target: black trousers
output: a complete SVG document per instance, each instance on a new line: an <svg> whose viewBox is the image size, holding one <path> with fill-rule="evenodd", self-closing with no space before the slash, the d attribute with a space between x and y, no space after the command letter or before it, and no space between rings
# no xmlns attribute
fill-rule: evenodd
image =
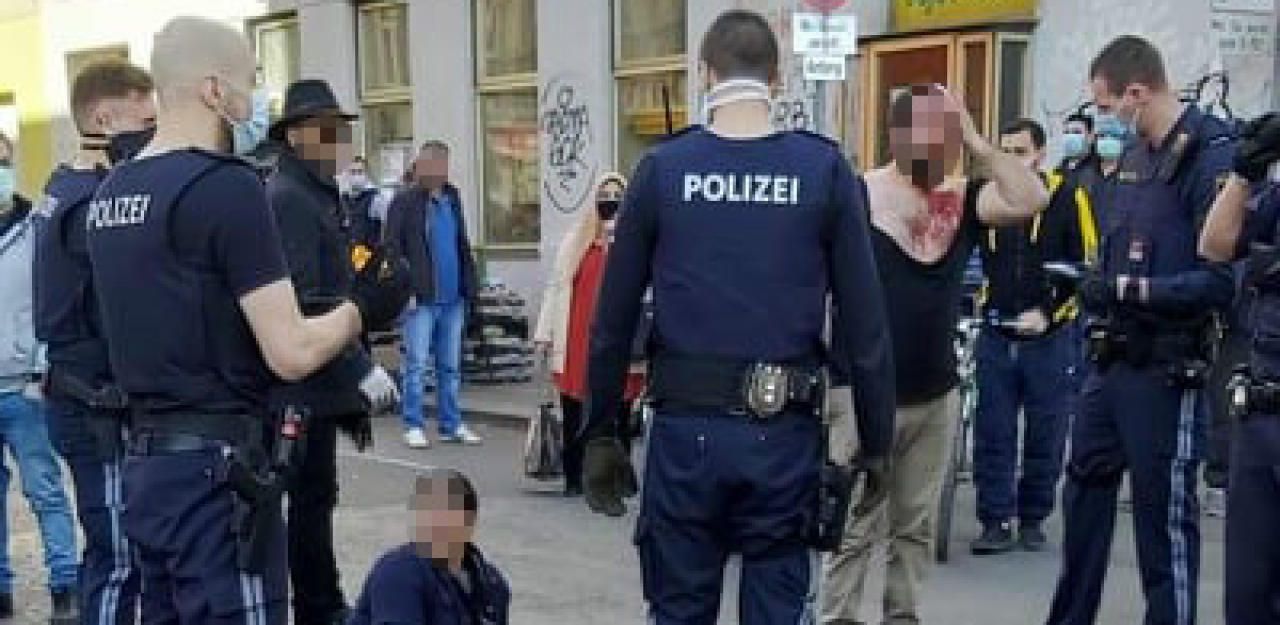
<svg viewBox="0 0 1280 625"><path fill-rule="evenodd" d="M1228 480L1231 432L1233 426L1229 413L1229 394L1227 388L1236 367L1248 362L1250 346L1247 333L1239 329L1234 329L1225 336L1205 389L1210 415L1206 461L1203 478L1207 486L1213 488L1226 488Z"/></svg>
<svg viewBox="0 0 1280 625"><path fill-rule="evenodd" d="M581 489L583 484L583 463L585 442L580 434L584 419L582 402L568 395L560 394L564 436L563 463L567 488ZM624 449L630 454L631 446L631 436L624 433L620 437ZM618 413L630 417L628 412L630 405L624 405Z"/></svg>
<svg viewBox="0 0 1280 625"><path fill-rule="evenodd" d="M287 518L288 522L288 555L293 594L294 625L331 625L339 613L347 607L339 582L339 575L333 544L333 513L338 501L338 485L336 459L336 420L332 418L317 418L309 424L302 461L289 490Z"/></svg>

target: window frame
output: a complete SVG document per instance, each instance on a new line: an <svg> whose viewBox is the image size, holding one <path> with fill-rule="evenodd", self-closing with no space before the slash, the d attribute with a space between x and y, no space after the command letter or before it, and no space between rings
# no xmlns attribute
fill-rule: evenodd
<svg viewBox="0 0 1280 625"><path fill-rule="evenodd" d="M404 27L407 35L410 27L409 4L403 0L379 0L370 2L363 2L355 6L355 38L357 85L361 118L356 123L359 129L356 150L366 159L366 166L379 182L393 178L398 180L405 172L395 172L393 177L381 170L381 157L370 152L375 145L374 138L370 136L372 128L368 121L371 117L370 110L381 106L396 105L409 106L411 111L413 103L412 74L409 68L411 53L407 46L403 53L408 80L405 85L388 87L368 88L365 80L368 70L369 55L364 35L366 21L373 14L389 8L400 7L403 11ZM416 137L411 137L410 142L416 141Z"/></svg>
<svg viewBox="0 0 1280 625"><path fill-rule="evenodd" d="M362 106L366 103L393 103L401 101L411 102L412 98L411 52L407 44L403 54L403 60L407 79L406 84L372 88L367 85L366 78L369 74L368 64L370 59L364 35L366 20L370 19L370 15L391 8L400 8L403 12L404 27L407 36L409 29L409 3L403 0L377 0L379 1L362 3L356 6L356 31L357 77Z"/></svg>
<svg viewBox="0 0 1280 625"><path fill-rule="evenodd" d="M1023 45L1024 51L1022 62L1022 81L1024 87L1021 94L1021 116L1031 117L1031 88L1033 84L1034 60L1034 39L1030 34L997 32L991 49L992 57L991 84L994 94L1000 93L1004 76L1003 52L1005 44L1012 42ZM999 124L1004 115L1003 107L997 96L992 98L992 114L993 124Z"/></svg>
<svg viewBox="0 0 1280 625"><path fill-rule="evenodd" d="M490 239L487 191L488 172L486 168L486 129L485 102L488 97L529 93L533 95L535 106L533 121L536 129L538 118L537 104L539 91L537 51L538 47L537 14L538 0L533 0L535 22L531 27L534 33L535 66L532 72L518 72L500 75L484 75L482 70L483 44L481 27L484 6L490 0L476 0L472 5L471 15L472 29L471 43L473 60L472 69L475 94L472 112L474 116L474 170L477 174L477 206L475 224L478 242L475 247L486 252L497 252L503 259L524 258L536 258L545 234L541 226L542 208L540 196L538 203L539 234L535 241L527 242L495 242ZM536 151L538 160L537 167L541 173L541 152L539 147Z"/></svg>
<svg viewBox="0 0 1280 625"><path fill-rule="evenodd" d="M289 11L250 19L246 25L257 69L259 86L264 86L266 82L265 69L261 58L262 36L264 32L282 30L293 28L298 32L299 42L297 58L293 60L299 69L296 76L286 77L285 88L293 82L300 79L302 74L301 63L302 54L301 49L301 27L299 19L295 11ZM273 102L272 115L280 114L285 94L283 89L279 95L278 109Z"/></svg>
<svg viewBox="0 0 1280 625"><path fill-rule="evenodd" d="M610 0L611 21L611 34L610 38L611 54L613 64L612 71L611 92L613 137L611 160L615 169L622 168L621 157L623 138L626 128L622 121L625 109L621 100L622 91L619 84L624 80L657 76L670 73L682 72L684 76L686 98L685 102L678 102L673 99L671 103L673 112L683 106L687 121L691 113L687 98L691 84L690 69L688 63L688 40L687 36L688 14L688 0L685 0L684 18L686 22L685 52L673 55L666 55L644 59L623 60L622 55L622 4L626 0ZM620 172L629 177L632 172Z"/></svg>

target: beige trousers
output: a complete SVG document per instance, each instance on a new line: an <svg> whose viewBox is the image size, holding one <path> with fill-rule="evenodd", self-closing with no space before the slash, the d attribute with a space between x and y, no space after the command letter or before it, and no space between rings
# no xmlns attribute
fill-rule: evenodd
<svg viewBox="0 0 1280 625"><path fill-rule="evenodd" d="M856 622L871 558L877 546L887 544L888 553L883 621L887 625L906 625L920 623L917 610L920 587L932 560L933 527L940 494L941 483L958 414L958 393L954 390L944 396L924 404L901 406L897 409L888 498L884 503L868 515L856 519L851 512L840 549L825 558L821 617L824 625Z"/></svg>

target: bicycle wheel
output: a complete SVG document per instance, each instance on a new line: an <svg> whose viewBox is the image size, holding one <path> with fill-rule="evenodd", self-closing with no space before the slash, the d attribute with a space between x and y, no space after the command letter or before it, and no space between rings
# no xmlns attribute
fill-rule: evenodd
<svg viewBox="0 0 1280 625"><path fill-rule="evenodd" d="M942 482L934 530L934 543L935 559L939 564L949 561L949 548L956 493L959 481L961 466L964 457L963 440L966 428L961 422L955 429L949 461L946 466Z"/></svg>

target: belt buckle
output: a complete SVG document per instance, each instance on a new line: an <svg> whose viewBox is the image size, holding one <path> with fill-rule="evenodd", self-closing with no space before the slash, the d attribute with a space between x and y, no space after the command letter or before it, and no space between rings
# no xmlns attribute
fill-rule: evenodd
<svg viewBox="0 0 1280 625"><path fill-rule="evenodd" d="M782 412L789 400L788 385L788 370L780 365L758 363L749 367L746 376L746 392L745 403L751 414L760 419L770 418Z"/></svg>

